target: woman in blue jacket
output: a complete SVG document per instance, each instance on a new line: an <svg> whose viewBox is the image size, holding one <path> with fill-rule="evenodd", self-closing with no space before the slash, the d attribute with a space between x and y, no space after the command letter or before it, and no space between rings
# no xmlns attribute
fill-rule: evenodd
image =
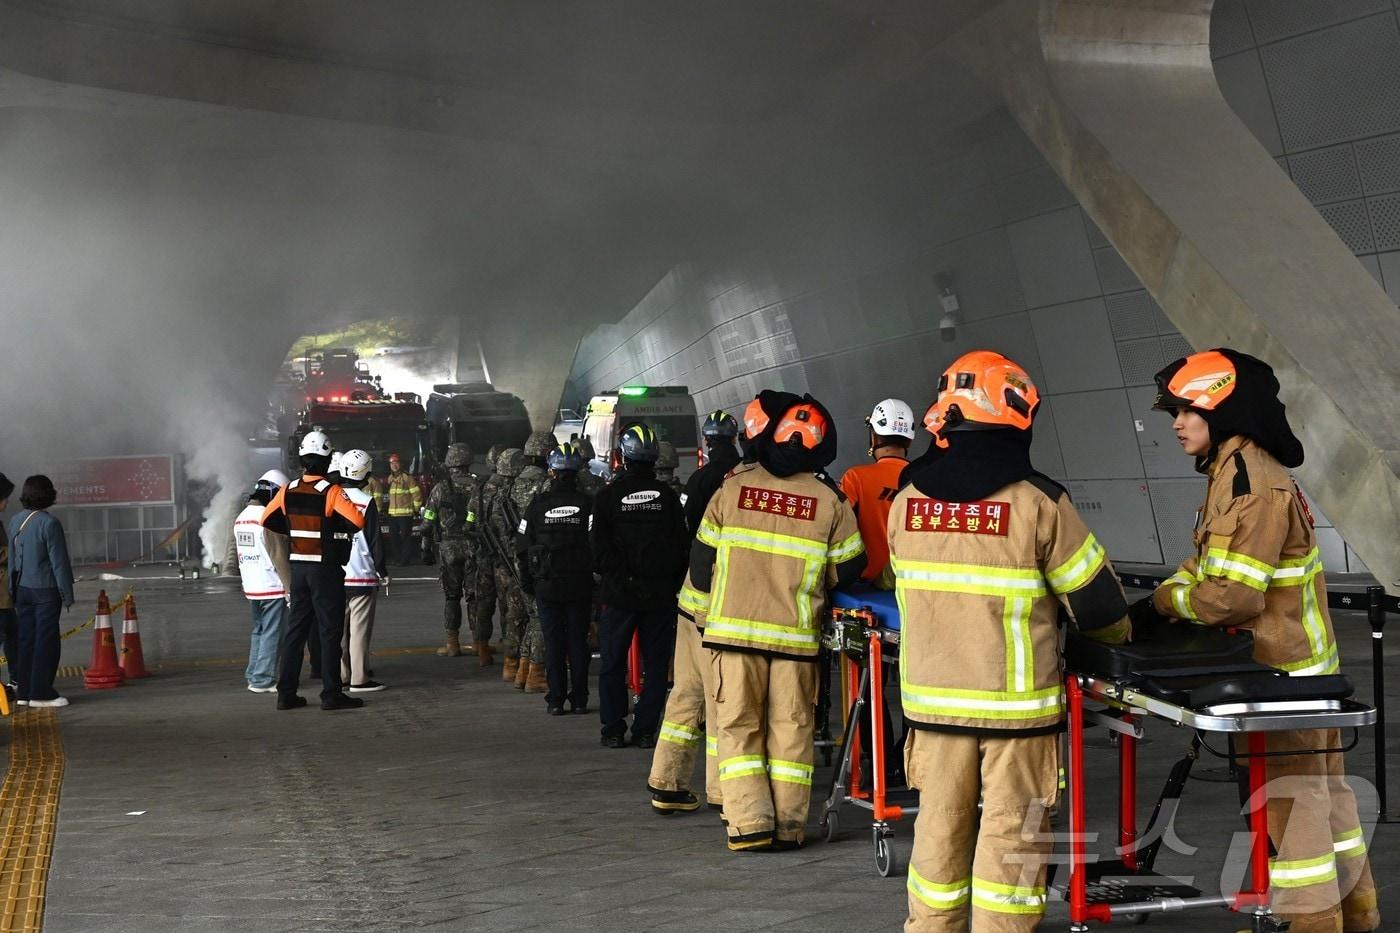
<svg viewBox="0 0 1400 933"><path fill-rule="evenodd" d="M69 609L74 602L72 570L61 523L46 510L56 501L56 490L47 475L33 475L24 480L21 495L22 510L10 523L10 587L19 621L19 660L13 669L17 687L17 704L38 707L59 707L68 705L68 700L57 693L54 683L60 656L59 622L62 609Z"/></svg>

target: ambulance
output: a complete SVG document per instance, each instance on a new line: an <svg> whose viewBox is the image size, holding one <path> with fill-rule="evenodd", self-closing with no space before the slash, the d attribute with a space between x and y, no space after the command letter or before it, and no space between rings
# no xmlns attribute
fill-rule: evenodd
<svg viewBox="0 0 1400 933"><path fill-rule="evenodd" d="M632 424L643 421L656 432L659 440L670 441L676 448L680 463L675 475L683 482L699 467L698 423L696 406L687 386L622 386L614 392L593 396L583 415L583 432L592 444L596 455L589 469L609 480L620 463L618 440L622 432Z"/></svg>

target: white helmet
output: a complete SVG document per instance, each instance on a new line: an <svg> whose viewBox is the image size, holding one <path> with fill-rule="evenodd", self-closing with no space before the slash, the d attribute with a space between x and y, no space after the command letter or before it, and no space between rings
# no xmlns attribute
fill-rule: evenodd
<svg viewBox="0 0 1400 933"><path fill-rule="evenodd" d="M912 441L915 436L913 411L905 401L895 398L887 398L876 404L866 422L876 434L884 436L900 436Z"/></svg>
<svg viewBox="0 0 1400 933"><path fill-rule="evenodd" d="M284 487L288 484L289 480L286 474L280 470L276 469L272 469L265 472L255 484L256 488L260 488L273 492Z"/></svg>
<svg viewBox="0 0 1400 933"><path fill-rule="evenodd" d="M363 480L369 473L372 462L371 456L365 451L358 449L353 449L340 455L339 470L340 475L349 480L357 482Z"/></svg>
<svg viewBox="0 0 1400 933"><path fill-rule="evenodd" d="M329 438L324 432L312 430L305 435L300 444L299 455L303 456L310 455L328 457L332 455L332 446Z"/></svg>
<svg viewBox="0 0 1400 933"><path fill-rule="evenodd" d="M340 473L343 460L343 454L339 451L334 451L331 456L328 472L333 473Z"/></svg>

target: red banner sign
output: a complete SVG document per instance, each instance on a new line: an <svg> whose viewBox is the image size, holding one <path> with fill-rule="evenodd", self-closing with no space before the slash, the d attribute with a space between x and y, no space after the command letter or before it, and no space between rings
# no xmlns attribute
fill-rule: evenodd
<svg viewBox="0 0 1400 933"><path fill-rule="evenodd" d="M166 504L174 502L173 458L165 455L82 459L61 462L51 475L58 492L58 504L62 506L103 505L130 503Z"/></svg>
<svg viewBox="0 0 1400 933"><path fill-rule="evenodd" d="M1000 501L948 502L937 499L912 497L906 500L905 529L909 531L967 533L983 535L1007 536L1009 530L1010 508L1008 503Z"/></svg>
<svg viewBox="0 0 1400 933"><path fill-rule="evenodd" d="M816 501L814 497L790 494L780 491L746 486L742 486L739 507L745 510L760 511L805 521L815 521Z"/></svg>

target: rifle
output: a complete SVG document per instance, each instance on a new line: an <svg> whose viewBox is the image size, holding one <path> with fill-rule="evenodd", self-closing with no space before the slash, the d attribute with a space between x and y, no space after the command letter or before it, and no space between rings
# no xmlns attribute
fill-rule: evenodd
<svg viewBox="0 0 1400 933"><path fill-rule="evenodd" d="M491 547L496 557L505 567L510 575L518 582L520 578L519 571L513 555L508 547L497 537L496 530L488 517L483 524L486 539ZM514 508L514 503L506 492L502 491L498 495L498 503L505 513L508 522L514 527L518 528L519 520Z"/></svg>

